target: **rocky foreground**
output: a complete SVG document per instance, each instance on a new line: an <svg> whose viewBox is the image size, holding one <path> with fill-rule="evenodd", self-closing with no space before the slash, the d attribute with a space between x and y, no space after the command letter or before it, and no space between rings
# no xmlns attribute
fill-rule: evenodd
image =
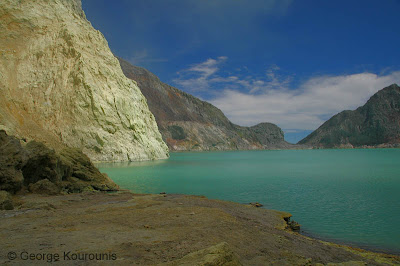
<svg viewBox="0 0 400 266"><path fill-rule="evenodd" d="M27 191L43 194L53 195L61 193L68 193L88 191L115 191L119 187L105 174L100 173L87 156L77 149L66 147L65 146L56 151L39 142L34 141L26 142L9 135L4 131L0 129L0 209L12 209L11 194L20 193Z"/></svg>
<svg viewBox="0 0 400 266"><path fill-rule="evenodd" d="M211 200L197 196L173 195L139 195L128 192L107 193L103 192L84 192L86 193L52 196L33 194L18 194L14 196L14 210L0 210L1 263L21 265L59 260L59 264L70 264L89 265L97 263L124 265L312 265L394 265L400 263L400 258L396 256L374 253L328 243L305 237L288 229L287 221L290 214L224 201Z"/></svg>

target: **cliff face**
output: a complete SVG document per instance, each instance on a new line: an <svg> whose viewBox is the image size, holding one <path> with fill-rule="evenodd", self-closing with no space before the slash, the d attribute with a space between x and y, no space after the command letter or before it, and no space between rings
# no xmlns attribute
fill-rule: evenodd
<svg viewBox="0 0 400 266"><path fill-rule="evenodd" d="M370 98L364 106L360 107L353 111L344 111L334 116L308 136L299 142L301 144L307 144L316 147L325 147L329 148L336 147L348 147L373 146L383 144L389 145L400 143L400 88L397 84L394 84L379 91Z"/></svg>
<svg viewBox="0 0 400 266"><path fill-rule="evenodd" d="M119 161L155 159L168 157L168 150L158 130L154 117L148 108L146 101L135 82L125 77L121 70L118 60L113 56L103 35L92 27L86 19L79 0L45 0L25 1L4 0L0 2L0 129L5 129L8 133L24 139L41 141L55 148L61 143L80 149L92 159L98 161Z"/></svg>
<svg viewBox="0 0 400 266"><path fill-rule="evenodd" d="M155 75L143 68L135 66L120 58L118 58L124 73L127 77L137 82L143 94L146 98L150 109L154 115L163 138L171 150L234 150L288 148L294 146L284 141L284 136L282 130L274 124L264 123L251 127L242 127L231 123L225 115L216 107L193 96L168 85L160 81Z"/></svg>

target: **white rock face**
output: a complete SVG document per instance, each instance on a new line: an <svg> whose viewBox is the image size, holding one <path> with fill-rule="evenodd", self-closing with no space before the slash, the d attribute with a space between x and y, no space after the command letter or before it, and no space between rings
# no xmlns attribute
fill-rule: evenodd
<svg viewBox="0 0 400 266"><path fill-rule="evenodd" d="M81 7L80 0L0 0L0 128L21 138L35 139L56 147L61 142L69 146L81 148L93 161L124 161L168 158L168 148L162 140L153 115L149 110L145 99L135 82L125 77L118 61L111 52L103 35L92 27L86 19Z"/></svg>

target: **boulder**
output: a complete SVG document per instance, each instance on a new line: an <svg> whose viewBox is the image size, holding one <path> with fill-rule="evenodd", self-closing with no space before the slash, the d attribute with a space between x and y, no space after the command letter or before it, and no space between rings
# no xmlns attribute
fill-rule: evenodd
<svg viewBox="0 0 400 266"><path fill-rule="evenodd" d="M63 186L65 191L72 192L79 192L96 190L99 191L114 191L119 189L118 185L117 185L109 178L107 174L100 172L93 164L87 156L78 149L66 147L59 154L62 164L66 166L68 170L63 179Z"/></svg>
<svg viewBox="0 0 400 266"><path fill-rule="evenodd" d="M258 202L253 202L255 203L250 203L251 206L257 207L261 207L264 205Z"/></svg>
<svg viewBox="0 0 400 266"><path fill-rule="evenodd" d="M47 179L52 182L56 184L61 183L63 177L69 174L69 168L65 165L57 154L54 150L50 149L43 144L35 141L30 141L26 146L27 153L28 155L28 159L22 169L23 174L24 178L24 185L28 186L28 185L32 183L36 183L37 181Z"/></svg>
<svg viewBox="0 0 400 266"><path fill-rule="evenodd" d="M49 148L44 144L36 141L32 141L23 146L18 139L12 136L8 136L5 131L0 131L0 189L15 193L25 186L32 192L37 193L54 195L62 191L67 193L89 191L111 191L118 190L118 186L105 174L100 173L87 156L77 149L66 147L61 148L57 151Z"/></svg>
<svg viewBox="0 0 400 266"><path fill-rule="evenodd" d="M25 149L21 145L19 140L13 137L7 135L4 130L0 130L0 190L5 190L14 193L22 188L23 180L23 175L21 169L25 163L27 159L27 154Z"/></svg>
<svg viewBox="0 0 400 266"><path fill-rule="evenodd" d="M299 232L300 230L301 225L295 221L290 221L289 223L288 221L288 226L292 231Z"/></svg>
<svg viewBox="0 0 400 266"><path fill-rule="evenodd" d="M34 193L41 194L52 195L56 195L60 193L60 186L58 186L47 179L42 179L33 184L30 184L29 187L29 191Z"/></svg>
<svg viewBox="0 0 400 266"><path fill-rule="evenodd" d="M8 191L12 193L16 193L18 191L22 188L23 180L23 175L21 170L9 167L4 167L4 166L1 161L0 164L0 190L3 190Z"/></svg>
<svg viewBox="0 0 400 266"><path fill-rule="evenodd" d="M6 191L1 190L0 193L0 210L10 210L14 209L13 202L10 193L9 193Z"/></svg>

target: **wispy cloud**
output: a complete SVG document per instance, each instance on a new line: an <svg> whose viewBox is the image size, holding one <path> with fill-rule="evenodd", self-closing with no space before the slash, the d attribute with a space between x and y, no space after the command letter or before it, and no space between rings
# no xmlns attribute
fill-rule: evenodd
<svg viewBox="0 0 400 266"><path fill-rule="evenodd" d="M380 89L389 85L400 81L400 71L396 71L384 76L379 76L372 73L362 73L349 75L316 77L310 79L301 85L298 89L292 90L277 90L273 89L265 91L261 94L257 95L236 90L225 89L218 97L211 100L210 102L220 108L233 121L242 125L251 125L265 121L275 123L284 129L293 129L312 130L317 128L327 119L336 113L343 110L354 109L364 104L368 99L371 96Z"/></svg>
<svg viewBox="0 0 400 266"><path fill-rule="evenodd" d="M140 66L145 65L149 63L160 62L164 62L169 61L165 58L162 58L154 57L150 55L147 49L143 49L134 53L133 56L128 59L128 61L134 65L138 65Z"/></svg>
<svg viewBox="0 0 400 266"><path fill-rule="evenodd" d="M363 104L377 91L391 84L400 82L400 70L382 74L376 74L367 72L347 75L311 77L296 88L291 87L292 76L278 76L279 67L275 65L266 70L265 76L259 77L247 76L241 79L239 75L224 75L223 65L228 60L225 56L215 59L211 59L182 71L175 83L185 89L192 92L204 90L212 90L215 85L223 88L220 92L214 94L210 102L219 108L235 123L242 125L252 125L262 122L272 122L287 130L314 130L334 114L343 110L354 109Z"/></svg>
<svg viewBox="0 0 400 266"><path fill-rule="evenodd" d="M215 86L228 88L245 89L250 93L262 93L263 91L270 90L287 89L292 79L291 76L282 77L276 73L281 69L276 65L272 65L265 71L265 76L259 77L248 75L241 77L243 75L229 75L229 73L222 70L224 64L229 58L225 56L221 56L215 59L210 58L201 63L192 65L188 68L178 72L178 78L173 79L173 83L187 91L195 93L198 92L215 92ZM247 66L242 68L247 69Z"/></svg>
<svg viewBox="0 0 400 266"><path fill-rule="evenodd" d="M221 56L216 59L208 59L204 62L190 66L189 68L178 72L179 78L173 80L174 83L188 91L194 92L199 91L209 90L212 83L221 82L228 79L215 75L215 73L219 71L220 66L223 62L227 60L227 57Z"/></svg>

